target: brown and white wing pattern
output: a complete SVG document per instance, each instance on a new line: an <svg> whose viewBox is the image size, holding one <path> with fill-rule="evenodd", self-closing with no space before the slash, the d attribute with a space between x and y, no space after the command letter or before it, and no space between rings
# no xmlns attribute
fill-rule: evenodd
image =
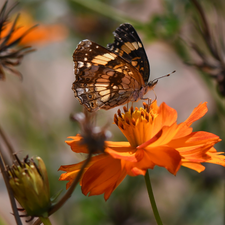
<svg viewBox="0 0 225 225"><path fill-rule="evenodd" d="M134 66L113 52L89 40L83 40L78 45L73 55L75 79L72 88L75 94L75 96L79 101L82 104L91 112L95 111L101 108L107 110L126 103L132 97L132 93L136 90L138 90L145 84L141 74Z"/></svg>
<svg viewBox="0 0 225 225"><path fill-rule="evenodd" d="M149 79L150 73L150 67L148 59L142 42L136 31L132 25L127 23L123 23L125 24L121 24L113 33L114 35L114 43L110 44L108 44L107 48L124 59L137 69L142 76L145 83L146 84L147 84Z"/></svg>

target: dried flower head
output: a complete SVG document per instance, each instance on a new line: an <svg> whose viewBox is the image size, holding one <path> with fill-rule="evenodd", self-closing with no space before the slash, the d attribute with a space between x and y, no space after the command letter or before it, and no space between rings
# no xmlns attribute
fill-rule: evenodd
<svg viewBox="0 0 225 225"><path fill-rule="evenodd" d="M111 133L105 128L109 125L106 125L102 128L99 127L94 125L92 120L92 116L88 114L85 115L84 113L78 113L73 116L73 119L77 121L80 125L81 129L79 137L81 138L79 144L80 146L84 145L83 146L88 149L89 153L93 154L100 153L104 152L105 148L105 140L111 137ZM70 138L72 137L67 137Z"/></svg>
<svg viewBox="0 0 225 225"><path fill-rule="evenodd" d="M25 210L27 214L22 216L31 216L31 218L36 217L48 217L48 212L51 206L49 186L48 177L45 165L43 161L40 157L37 156L38 166L33 159L29 159L28 156L22 161L15 155L16 160L13 166L7 169L9 177L9 182L11 187L13 191L14 196L16 199Z"/></svg>
<svg viewBox="0 0 225 225"><path fill-rule="evenodd" d="M6 35L5 32L4 32L9 23L9 19L8 18L9 14L16 5L12 6L7 12L6 10L8 1L6 1L0 11L0 80L4 80L5 78L5 69L15 74L21 78L22 78L22 76L20 72L15 69L14 68L14 67L19 65L24 56L25 55L30 52L35 51L29 46L21 47L17 47L20 42L35 26L32 27L27 30L15 39L11 41L14 35L14 33L20 28L17 25L19 14L16 17L11 27L7 33Z"/></svg>

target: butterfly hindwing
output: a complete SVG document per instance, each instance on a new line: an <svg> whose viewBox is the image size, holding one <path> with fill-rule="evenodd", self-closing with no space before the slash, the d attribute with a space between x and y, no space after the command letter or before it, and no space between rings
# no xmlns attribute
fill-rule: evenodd
<svg viewBox="0 0 225 225"><path fill-rule="evenodd" d="M128 101L131 95L134 90L139 90L144 83L143 79L140 73L131 65L126 61L114 53L103 47L98 45L90 40L84 40L79 43L73 55L74 65L74 72L76 78L72 88L74 91L76 97L77 97L81 104L85 105L89 111L95 111L100 108L105 109L109 109L115 107L124 103Z"/></svg>
<svg viewBox="0 0 225 225"><path fill-rule="evenodd" d="M122 24L113 32L114 36L114 43L110 44L106 47L110 50L124 59L137 69L142 76L145 83L147 83L149 79L150 71L150 67L146 53L144 49L144 47L137 33L131 24L125 23L126 24Z"/></svg>

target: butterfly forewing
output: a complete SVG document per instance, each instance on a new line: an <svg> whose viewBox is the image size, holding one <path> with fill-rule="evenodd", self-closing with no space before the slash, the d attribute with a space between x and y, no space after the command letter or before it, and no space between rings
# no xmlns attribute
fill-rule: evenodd
<svg viewBox="0 0 225 225"><path fill-rule="evenodd" d="M75 81L72 88L74 90L75 96L89 111L95 111L100 108L105 109L109 109L117 106L123 104L128 101L132 94L134 90L138 90L144 85L144 81L141 74L137 70L137 69L125 60L113 52L89 40L84 40L79 43L73 55L74 65Z"/></svg>
<svg viewBox="0 0 225 225"><path fill-rule="evenodd" d="M108 44L107 48L127 61L133 66L137 69L142 76L145 83L147 84L147 83L149 79L150 72L150 68L147 56L142 43L137 33L131 24L126 23L121 25L117 28L113 34L114 34L114 43L110 44Z"/></svg>

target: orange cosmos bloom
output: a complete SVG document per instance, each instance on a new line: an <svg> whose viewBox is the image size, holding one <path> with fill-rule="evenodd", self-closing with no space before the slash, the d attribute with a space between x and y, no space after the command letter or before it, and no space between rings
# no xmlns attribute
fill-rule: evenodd
<svg viewBox="0 0 225 225"><path fill-rule="evenodd" d="M0 80L4 80L6 70L17 75L22 78L21 73L14 68L20 64L24 56L28 53L34 51L34 49L26 45L35 44L45 44L53 41L57 41L61 40L66 37L68 32L66 28L60 25L50 25L48 26L44 25L34 26L32 19L27 13L18 14L14 20L9 21L9 14L15 5L10 9L6 12L8 1L5 2L0 10ZM23 47L20 46L23 45Z"/></svg>
<svg viewBox="0 0 225 225"><path fill-rule="evenodd" d="M32 18L28 13L24 12L22 12L19 17L13 32L9 40L8 39L8 44L13 42L19 38L23 37L22 38L19 43L21 45L31 45L35 44L42 45L52 42L56 41L60 41L66 38L68 34L68 30L63 25L57 24L50 25L38 24L38 26L34 27L33 26L38 22L34 22ZM14 21L13 20L9 22L8 22L4 28L1 33L1 38L4 39L8 34L12 28L14 24L13 25ZM31 32L29 32L30 28L32 28Z"/></svg>
<svg viewBox="0 0 225 225"><path fill-rule="evenodd" d="M147 169L153 169L155 165L166 168L171 173L175 175L180 168L181 165L190 168L199 172L203 171L205 167L201 163L205 162L219 164L225 167L225 156L218 153L213 145L222 140L218 136L211 133L201 131L193 132L190 126L193 122L201 118L207 111L206 103L201 104L195 108L187 120L177 125L177 111L162 103L158 108L156 100L148 107L145 103L143 108L131 108L128 112L125 106L123 114L118 109L118 115L115 115L114 122L118 126L129 142L106 142L105 153L93 156L90 164L86 167L80 182L83 194L96 195L104 194L105 201L108 199L113 191L127 175L134 176L141 175L145 175ZM62 166L58 169L67 172L60 175L60 180L68 180L67 187L68 189L79 171L83 162L66 166ZM70 137L72 140L66 142L75 153L88 153L86 146L80 146L81 136L78 135L74 137Z"/></svg>

